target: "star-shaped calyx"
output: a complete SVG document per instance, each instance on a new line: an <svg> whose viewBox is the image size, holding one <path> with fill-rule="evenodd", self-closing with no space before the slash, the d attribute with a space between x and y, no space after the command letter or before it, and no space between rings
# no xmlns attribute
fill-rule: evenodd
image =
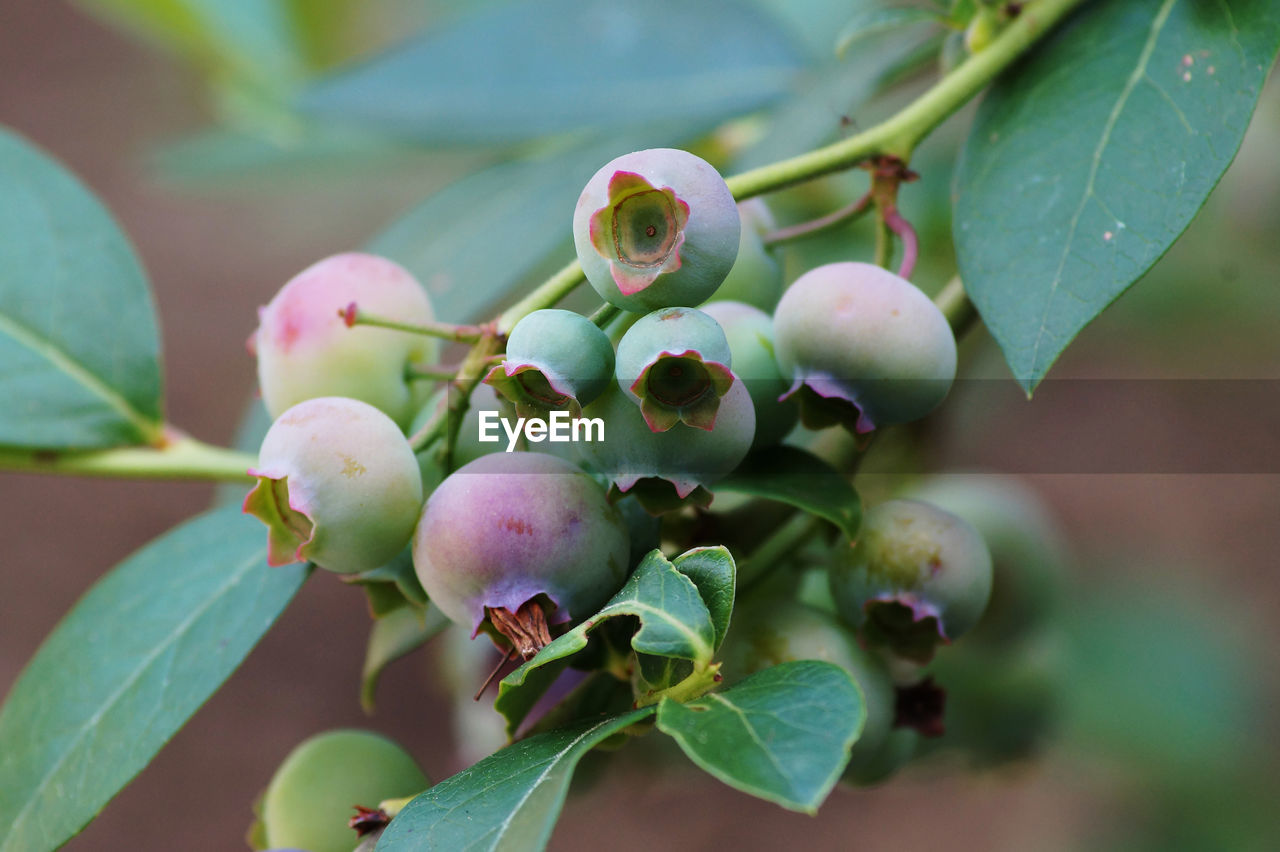
<svg viewBox="0 0 1280 852"><path fill-rule="evenodd" d="M663 351L645 367L629 389L640 402L641 411L651 430L657 432L667 431L679 422L708 431L714 427L721 399L734 382L734 375L727 366L716 361L704 359L700 351L689 349L680 351Z"/></svg>
<svg viewBox="0 0 1280 852"><path fill-rule="evenodd" d="M685 240L684 230L689 218L690 206L669 187L655 187L638 173L618 170L614 173L608 184L608 204L594 212L590 219L590 240L598 253L609 260L612 277L623 295L632 295L645 289L663 274L681 268L680 250Z"/></svg>

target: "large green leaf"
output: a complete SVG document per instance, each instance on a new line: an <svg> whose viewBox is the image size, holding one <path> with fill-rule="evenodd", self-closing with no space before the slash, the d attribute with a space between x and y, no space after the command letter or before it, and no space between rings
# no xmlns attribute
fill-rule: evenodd
<svg viewBox="0 0 1280 852"><path fill-rule="evenodd" d="M477 319L559 247L569 245L573 207L583 185L601 165L629 149L614 138L575 144L548 154L505 162L461 178L433 195L374 238L367 247L370 251L396 260L416 275L427 287L438 315L451 321L471 321Z"/></svg>
<svg viewBox="0 0 1280 852"><path fill-rule="evenodd" d="M595 129L641 128L654 123L714 123L761 107L784 95L800 60L791 43L768 16L742 0L543 0L486 7L367 62L312 85L299 101L306 112L409 135L432 144L512 143L550 134Z"/></svg>
<svg viewBox="0 0 1280 852"><path fill-rule="evenodd" d="M1029 393L1076 334L1151 267L1188 225L1236 153L1280 41L1280 7L1271 0L1106 0L1088 5L1022 63L1001 78L982 104L963 152L957 178L954 230L962 279L1018 380Z"/></svg>
<svg viewBox="0 0 1280 852"><path fill-rule="evenodd" d="M43 852L57 848L79 831L158 751L240 663L282 611L309 572L301 565L270 569L265 563L265 541L259 524L230 507L203 515L177 528L127 559L92 587L44 643L17 682L0 711L0 825L5 826L0 852Z"/></svg>
<svg viewBox="0 0 1280 852"><path fill-rule="evenodd" d="M298 81L303 69L303 43L297 24L285 0L76 0L79 6L129 31L133 32L213 73L239 75L273 86ZM334 3L312 3L318 7L330 8Z"/></svg>
<svg viewBox="0 0 1280 852"><path fill-rule="evenodd" d="M0 400L0 445L57 449L91 449L148 442L157 439L162 419L159 341L153 304L146 277L129 243L103 206L71 175L48 156L15 135L0 128Z"/></svg>
<svg viewBox="0 0 1280 852"><path fill-rule="evenodd" d="M788 504L829 521L851 538L855 536L861 521L861 502L858 494L846 478L825 462L807 451L792 446L779 446L755 451L728 477L717 484L716 491L743 493Z"/></svg>
<svg viewBox="0 0 1280 852"><path fill-rule="evenodd" d="M416 797L396 816L378 842L376 852L405 852L445 850L452 852L523 852L545 848L567 794L570 780L581 757L599 743L653 713L652 708L644 708L619 716L584 721L566 729L534 735L503 749Z"/></svg>
<svg viewBox="0 0 1280 852"><path fill-rule="evenodd" d="M610 620L621 617L638 617L641 625L630 639L630 648L640 654L672 660L691 661L705 667L711 660L716 649L717 627L697 585L655 549L638 566L622 589L594 616L551 642L535 656L501 681L495 707L508 720L508 733L514 732L537 700L572 657L587 647L589 634Z"/></svg>
<svg viewBox="0 0 1280 852"><path fill-rule="evenodd" d="M814 814L838 779L849 758L849 750L865 723L866 709L857 686L842 668L819 660L782 663L747 678L729 690L684 705L665 697L659 705L657 727L674 738L695 764L732 787L794 810Z"/></svg>

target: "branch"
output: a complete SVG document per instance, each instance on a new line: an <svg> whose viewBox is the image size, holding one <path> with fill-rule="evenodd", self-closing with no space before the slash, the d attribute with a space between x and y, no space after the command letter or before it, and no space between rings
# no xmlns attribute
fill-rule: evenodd
<svg viewBox="0 0 1280 852"><path fill-rule="evenodd" d="M727 180L735 198L740 200L775 191L853 166L875 155L888 155L907 161L917 144L947 118L961 108L1057 23L1085 0L1037 0L1026 4L1021 13L987 48L972 56L897 114L880 124L847 139L805 154L739 174Z"/></svg>
<svg viewBox="0 0 1280 852"><path fill-rule="evenodd" d="M230 482L250 482L247 470L257 462L256 455L210 445L182 435L161 447L130 447L91 451L67 451L0 448L0 469L37 473L143 479L177 479Z"/></svg>

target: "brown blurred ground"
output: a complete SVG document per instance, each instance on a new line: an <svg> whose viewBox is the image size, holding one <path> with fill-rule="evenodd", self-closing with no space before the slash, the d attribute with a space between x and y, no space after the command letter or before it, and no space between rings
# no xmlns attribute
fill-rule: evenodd
<svg viewBox="0 0 1280 852"><path fill-rule="evenodd" d="M157 185L142 164L151 143L205 126L199 83L179 66L122 39L61 2L7 0L0 21L0 119L61 158L99 193L132 237L153 279L163 326L170 419L210 441L228 441L253 384L252 363L242 347L258 305L295 270L328 253L358 245L380 223L414 199L413 187L364 193L287 183L276 193L198 193ZM403 741L437 779L459 768L450 753L445 697L429 674L430 658L421 654L393 667L384 679L379 714L368 721L357 706L357 685L367 621L360 596L326 575L314 579L240 671L69 849L156 852L240 849L252 799L288 748L307 735L332 726L369 724ZM1007 774L972 777L917 773L876 792L835 794L818 820L793 815L726 789L695 773L646 774L617 767L597 786L570 803L552 848L673 849L1067 849L1108 812L1095 779L1062 759ZM1201 565L1248 623L1265 623L1280 607L1274 540L1280 499L1280 476L1055 475L1031 477L1059 513L1088 572L1093 552L1139 552L1152 582L1166 582L1161 573ZM208 505L210 487L49 479L0 476L0 690L6 691L40 642L94 578L147 540ZM1101 327L1086 334L1055 375L1125 374L1128 350L1118 329ZM1277 377L1280 364L1242 366L1238 375ZM986 435L992 447L1013 441L1035 444L1036 434ZM1083 428L1102 428L1107 411L1077 412Z"/></svg>

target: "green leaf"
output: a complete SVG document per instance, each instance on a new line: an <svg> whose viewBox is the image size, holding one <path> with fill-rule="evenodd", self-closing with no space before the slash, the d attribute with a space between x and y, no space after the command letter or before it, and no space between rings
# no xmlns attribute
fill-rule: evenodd
<svg viewBox="0 0 1280 852"><path fill-rule="evenodd" d="M594 746L652 714L652 708L644 708L620 716L584 721L570 728L534 735L503 749L416 797L396 816L378 842L376 852L413 852L417 850L450 850L454 852L481 852L485 850L537 850L546 846L568 792L568 786L579 760Z"/></svg>
<svg viewBox="0 0 1280 852"><path fill-rule="evenodd" d="M156 318L147 280L133 249L103 206L62 166L17 136L0 128L0 315L0 397L7 402L0 410L0 445L54 449L91 449L152 442L160 437L162 388Z"/></svg>
<svg viewBox="0 0 1280 852"><path fill-rule="evenodd" d="M714 648L718 650L723 640L731 619L735 599L736 567L733 557L725 546L708 546L694 548L677 557L672 563L675 569L689 578L694 583L711 616L714 630Z"/></svg>
<svg viewBox="0 0 1280 852"><path fill-rule="evenodd" d="M655 123L715 123L760 108L784 95L801 59L767 14L740 0L545 0L484 8L369 61L312 85L299 101L305 112L413 137L429 144L508 144L551 134L600 129L642 128Z"/></svg>
<svg viewBox="0 0 1280 852"><path fill-rule="evenodd" d="M438 316L460 323L475 320L530 273L558 247L569 244L572 210L582 186L601 165L626 150L616 139L575 144L541 156L504 162L464 177L437 192L371 240L367 250L393 259L415 274L427 288Z"/></svg>
<svg viewBox="0 0 1280 852"><path fill-rule="evenodd" d="M331 179L361 170L422 168L423 152L407 144L351 129L304 124L287 133L267 134L224 128L206 129L186 137L164 143L151 154L151 167L165 180L205 187L225 188L226 181L260 182L259 191L271 191L284 179L310 180ZM459 164L449 159L454 177Z"/></svg>
<svg viewBox="0 0 1280 852"><path fill-rule="evenodd" d="M93 586L46 640L18 680L0 712L0 824L8 830L0 841L0 852L43 852L59 847L82 828L141 769L234 670L284 609L309 572L303 565L268 568L261 526L229 507L193 519L135 553Z"/></svg>
<svg viewBox="0 0 1280 852"><path fill-rule="evenodd" d="M803 510L833 523L848 537L855 537L861 522L861 504L859 496L847 479L828 464L807 451L792 446L779 446L755 451L726 479L717 484L716 491L736 492L781 502Z"/></svg>
<svg viewBox="0 0 1280 852"><path fill-rule="evenodd" d="M998 81L980 108L958 166L954 229L961 276L1019 383L1030 393L1076 334L1150 268L1188 225L1236 153L1280 43L1280 7L1267 0L1223 0L1211 4L1186 0L1112 0L1090 4Z"/></svg>
<svg viewBox="0 0 1280 852"><path fill-rule="evenodd" d="M610 619L629 616L640 618L640 627L630 639L630 647L640 654L690 661L706 667L713 657L717 640L717 627L694 582L655 549L637 567L623 588L594 616L551 642L536 655L502 680L494 707L508 720L508 733L514 732L536 701L568 662L568 658L584 650L588 644L588 634ZM709 577L711 572L691 563L690 570Z"/></svg>
<svg viewBox="0 0 1280 852"><path fill-rule="evenodd" d="M361 681L361 704L366 712L372 713L375 706L375 694L382 671L391 663L415 650L449 626L449 621L436 607L429 607L425 611L411 606L402 606L378 618L373 622L367 646Z"/></svg>
<svg viewBox="0 0 1280 852"><path fill-rule="evenodd" d="M126 30L139 35L214 75L239 75L272 87L297 80L303 72L302 45L286 4L277 0L77 0L78 6Z"/></svg>
<svg viewBox="0 0 1280 852"><path fill-rule="evenodd" d="M864 41L880 37L889 32L917 24L926 23L937 24L941 21L938 13L927 9L908 7L873 7L859 10L845 26L836 40L835 53L841 57L855 44L860 45Z"/></svg>
<svg viewBox="0 0 1280 852"><path fill-rule="evenodd" d="M665 697L658 708L657 727L675 739L694 763L728 785L793 810L813 814L832 789L849 758L849 750L865 723L866 711L861 694L847 672L833 664L817 661L799 661L780 664L748 677L729 690L684 705Z"/></svg>
<svg viewBox="0 0 1280 852"><path fill-rule="evenodd" d="M882 0L843 0L839 3L828 0L755 0L756 4L764 8L801 42L815 60L831 60L832 34L839 31L841 26L849 17L851 9L858 10L878 6Z"/></svg>
<svg viewBox="0 0 1280 852"><path fill-rule="evenodd" d="M734 172L761 167L782 159L802 154L820 145L834 141L841 131L840 117L857 115L872 97L903 76L934 60L937 52L936 38L920 38L918 31L886 33L842 62L816 69L798 83L796 93L773 109L767 117L763 133L734 160ZM829 50L831 29L822 33L824 52Z"/></svg>

